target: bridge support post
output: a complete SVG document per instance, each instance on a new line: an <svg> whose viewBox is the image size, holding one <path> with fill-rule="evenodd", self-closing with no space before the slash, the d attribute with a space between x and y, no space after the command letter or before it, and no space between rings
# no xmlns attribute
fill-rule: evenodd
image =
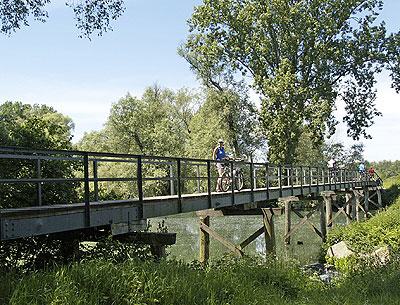
<svg viewBox="0 0 400 305"><path fill-rule="evenodd" d="M286 201L284 202L285 216L285 229L284 233L286 237L284 239L284 243L289 246L291 238L290 237L288 234L290 232L291 228L291 203L290 201Z"/></svg>
<svg viewBox="0 0 400 305"><path fill-rule="evenodd" d="M284 241L285 245L289 245L291 239L290 235L291 229L291 218L292 206L292 202L299 201L298 197L293 196L289 196L289 197L280 198L277 200L284 203L285 222Z"/></svg>
<svg viewBox="0 0 400 305"><path fill-rule="evenodd" d="M209 233L204 230L200 225L200 240L199 259L200 263L205 264L206 264L209 258L210 250L210 238ZM200 224L203 224L207 226L207 228L210 224L210 216L200 216Z"/></svg>
<svg viewBox="0 0 400 305"><path fill-rule="evenodd" d="M275 234L274 225L273 214L272 210L268 209L262 209L263 214L264 234L265 240L266 256L271 255L276 255L276 247Z"/></svg>
<svg viewBox="0 0 400 305"><path fill-rule="evenodd" d="M323 199L319 199L318 202L319 202L320 218L320 228L322 236L322 240L325 241L326 239L327 232L326 231L326 222L325 207L325 203Z"/></svg>
<svg viewBox="0 0 400 305"><path fill-rule="evenodd" d="M358 221L356 214L357 214L356 209L357 211L357 203L356 194L354 190L351 191L352 196L351 207L351 212L352 220L355 221L357 220Z"/></svg>
<svg viewBox="0 0 400 305"><path fill-rule="evenodd" d="M357 222L359 222L361 220L360 213L360 208L362 208L363 210L362 203L362 192L361 194L359 190L354 190L355 202L355 217Z"/></svg>
<svg viewBox="0 0 400 305"><path fill-rule="evenodd" d="M347 226L353 219L354 221L354 217L350 216L354 209L354 194L351 192L346 192L345 196L346 216L346 222Z"/></svg>
<svg viewBox="0 0 400 305"><path fill-rule="evenodd" d="M364 217L366 220L369 216L369 191L368 186L365 186L363 190L364 200L364 210L365 212Z"/></svg>
<svg viewBox="0 0 400 305"><path fill-rule="evenodd" d="M379 209L383 208L382 207L382 196L381 191L378 187L376 190L378 205Z"/></svg>
<svg viewBox="0 0 400 305"><path fill-rule="evenodd" d="M325 191L320 193L322 195L325 207L326 215L326 229L327 231L331 229L333 225L333 212L332 210L333 202L336 198L336 195L334 191Z"/></svg>

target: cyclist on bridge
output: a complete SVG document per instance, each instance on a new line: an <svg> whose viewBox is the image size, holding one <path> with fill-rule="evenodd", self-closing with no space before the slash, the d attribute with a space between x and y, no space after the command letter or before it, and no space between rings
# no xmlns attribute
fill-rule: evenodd
<svg viewBox="0 0 400 305"><path fill-rule="evenodd" d="M224 147L224 141L221 139L218 140L218 145L214 148L213 153L212 159L218 161L222 161L227 159L227 158ZM222 179L221 178L224 172L224 164L221 162L217 162L216 165L218 173L217 185L216 190L218 192L222 192L221 183Z"/></svg>

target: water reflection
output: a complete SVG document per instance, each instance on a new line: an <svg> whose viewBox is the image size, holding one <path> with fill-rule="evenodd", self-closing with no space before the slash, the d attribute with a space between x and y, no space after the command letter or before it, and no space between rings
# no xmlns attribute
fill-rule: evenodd
<svg viewBox="0 0 400 305"><path fill-rule="evenodd" d="M199 247L199 218L193 213L188 213L179 215L162 218L155 218L151 219L152 228L157 228L157 224L163 220L169 232L177 232L177 240L176 244L168 248L170 257L188 262L193 260L198 259ZM291 245L285 246L283 242L284 228L284 216L277 216L274 218L277 252L277 256L281 258L298 260L301 264L305 264L317 261L320 252L321 238L306 224L299 230L294 233L291 238ZM238 244L262 227L262 216L227 216L225 217L211 217L210 222L210 227L226 239L236 244ZM264 235L261 235L254 241L245 248L245 254L265 256L265 244ZM213 238L211 238L210 245L210 255L211 259L220 257L229 251L226 248ZM310 220L318 229L319 225L319 213L317 212L310 217ZM292 212L292 228L299 221L299 217ZM338 217L335 221L336 225L342 225L346 220L342 217Z"/></svg>

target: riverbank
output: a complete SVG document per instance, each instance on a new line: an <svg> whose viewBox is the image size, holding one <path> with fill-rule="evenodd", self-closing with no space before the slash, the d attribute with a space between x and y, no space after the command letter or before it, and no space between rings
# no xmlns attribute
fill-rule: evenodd
<svg viewBox="0 0 400 305"><path fill-rule="evenodd" d="M186 264L173 261L164 261L160 262L131 260L123 263L114 263L102 260L96 260L59 267L46 271L35 272L20 279L11 275L1 276L0 304L105 304L179 304L183 305L196 304L238 304L353 304L400 304L400 289L396 286L400 279L400 265L397 260L382 268L376 269L366 269L356 274L341 278L331 285L324 284L316 277L303 274L298 266L292 263L275 261L264 262L251 258L238 260L229 258L215 262L204 269L195 264Z"/></svg>

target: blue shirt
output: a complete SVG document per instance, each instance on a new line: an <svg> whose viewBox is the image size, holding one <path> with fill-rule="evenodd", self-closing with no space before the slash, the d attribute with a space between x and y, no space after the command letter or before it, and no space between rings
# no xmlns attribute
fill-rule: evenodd
<svg viewBox="0 0 400 305"><path fill-rule="evenodd" d="M224 147L217 147L216 160L220 161L224 159L222 158L225 158L226 154L225 156L225 152Z"/></svg>

